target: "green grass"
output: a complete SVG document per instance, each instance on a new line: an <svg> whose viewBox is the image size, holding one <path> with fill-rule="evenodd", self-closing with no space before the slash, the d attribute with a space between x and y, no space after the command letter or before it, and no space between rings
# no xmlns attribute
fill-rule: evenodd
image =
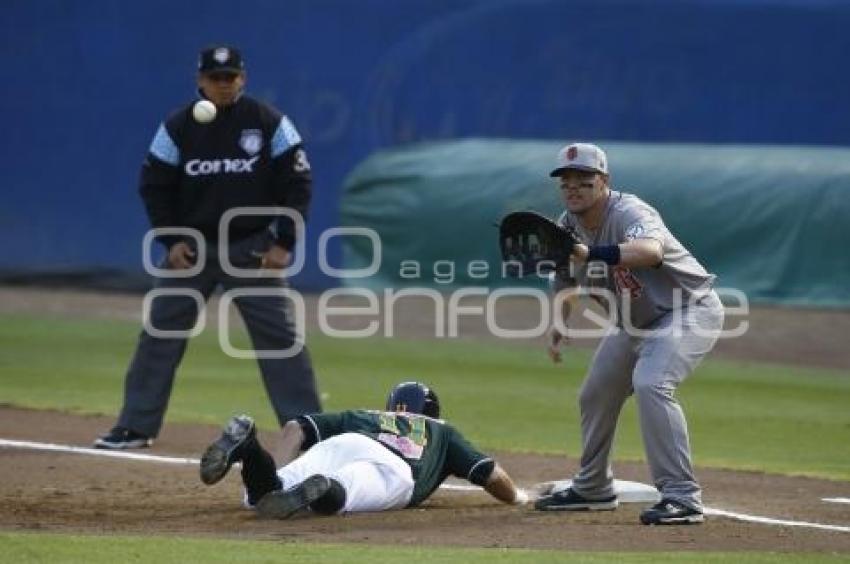
<svg viewBox="0 0 850 564"><path fill-rule="evenodd" d="M91 564L111 564L115 562L181 562L228 563L237 562L254 563L277 562L321 564L354 563L375 564L426 561L430 563L474 563L549 562L592 563L625 562L655 564L668 562L683 563L719 563L733 562L745 564L815 562L835 562L844 561L841 555L804 554L692 552L660 553L581 553L518 549L483 549L317 544L265 541L259 542L158 537L154 543L150 537L84 536L41 534L0 534L0 549L5 561L21 564L48 562Z"/></svg>
<svg viewBox="0 0 850 564"><path fill-rule="evenodd" d="M540 349L460 341L366 340L336 340L314 335L308 341L328 410L380 406L390 385L402 379L424 379L439 391L446 416L476 442L488 449L578 454L580 446L576 394L589 358L587 351L569 350L563 366L552 366ZM838 371L707 360L679 391L688 418L696 464L850 480L850 408L850 375ZM132 322L0 315L0 401L30 407L113 414L120 408L125 371L140 327ZM230 359L220 351L215 333L209 330L192 342L178 374L167 421L220 424L236 411L255 414L261 426L272 428L275 422L254 361ZM622 415L615 455L618 459L641 459L643 454L633 401L629 401ZM247 349L244 335L237 339Z"/></svg>

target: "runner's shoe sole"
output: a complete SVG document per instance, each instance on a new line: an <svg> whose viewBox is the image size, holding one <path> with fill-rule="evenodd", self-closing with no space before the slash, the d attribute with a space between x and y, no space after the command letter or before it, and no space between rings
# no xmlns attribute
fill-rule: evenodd
<svg viewBox="0 0 850 564"><path fill-rule="evenodd" d="M236 451L247 441L255 435L255 425L252 419L246 416L236 416L231 419L219 438L208 447L202 456L200 464L200 476L203 483L210 485L217 483L227 474L232 465L237 460Z"/></svg>
<svg viewBox="0 0 850 564"><path fill-rule="evenodd" d="M256 506L258 514L261 518L270 519L287 519L317 500L323 496L331 487L330 479L320 474L316 474L307 478L300 484L289 490L279 490L271 492L262 497Z"/></svg>

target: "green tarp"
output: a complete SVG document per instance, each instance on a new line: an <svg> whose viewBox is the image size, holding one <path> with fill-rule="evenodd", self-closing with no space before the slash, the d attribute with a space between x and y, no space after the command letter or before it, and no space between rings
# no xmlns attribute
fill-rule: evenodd
<svg viewBox="0 0 850 564"><path fill-rule="evenodd" d="M718 286L742 289L751 301L801 305L849 307L850 299L850 148L653 144L597 142L608 152L614 188L636 194L658 209L672 231L718 279ZM382 255L378 272L371 277L344 281L353 286L382 287L427 286L448 290L469 285L494 287L518 284L501 276L495 223L509 210L533 209L555 218L562 210L556 182L548 177L561 142L475 139L415 145L376 153L356 168L346 180L341 208L342 226L371 228L381 237ZM345 268L363 268L372 262L372 245L366 237L344 237ZM519 284L535 284L528 278ZM489 273L482 278L486 262Z"/></svg>

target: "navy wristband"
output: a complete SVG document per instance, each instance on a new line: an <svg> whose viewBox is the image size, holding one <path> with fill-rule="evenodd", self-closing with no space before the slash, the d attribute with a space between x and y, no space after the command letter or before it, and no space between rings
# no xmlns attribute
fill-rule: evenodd
<svg viewBox="0 0 850 564"><path fill-rule="evenodd" d="M611 245L601 246L593 246L589 248L587 262L596 261L601 261L609 265L615 265L619 264L621 258L621 254L619 245Z"/></svg>

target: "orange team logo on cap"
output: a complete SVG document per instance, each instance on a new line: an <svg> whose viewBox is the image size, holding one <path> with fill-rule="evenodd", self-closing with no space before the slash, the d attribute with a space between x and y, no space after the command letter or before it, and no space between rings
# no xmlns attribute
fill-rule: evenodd
<svg viewBox="0 0 850 564"><path fill-rule="evenodd" d="M570 160L574 160L577 156L577 148L574 146L569 148L566 154L567 159Z"/></svg>

